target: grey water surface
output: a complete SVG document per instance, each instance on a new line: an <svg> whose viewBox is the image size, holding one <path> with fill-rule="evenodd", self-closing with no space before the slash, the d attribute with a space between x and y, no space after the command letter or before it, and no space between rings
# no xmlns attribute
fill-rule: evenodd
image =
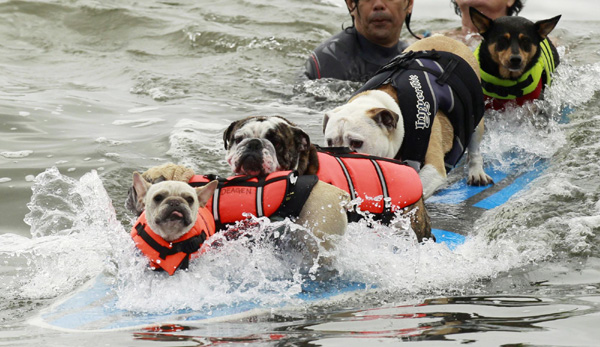
<svg viewBox="0 0 600 347"><path fill-rule="evenodd" d="M360 225L353 225L340 243L337 268L343 278L371 284L377 288L319 304L305 304L292 300L302 281L265 247L249 252L232 245L231 253L214 255L188 272L168 278L147 274L128 237L133 217L123 206L132 173L169 161L191 166L198 173L228 174L221 134L231 121L250 115L283 115L305 129L315 143L322 144L321 124L323 111L343 104L360 85L341 81L305 81L300 74L311 49L350 22L342 0L131 1L0 1L0 345L64 346L69 345L186 346L228 344L289 345L368 345L414 341L429 345L461 345L596 346L600 344L600 106L600 27L596 1L528 1L523 15L539 19L565 12L552 35L563 59L545 99L535 105L544 112L535 114L529 108L487 115L483 159L501 168L518 162L526 167L543 158L549 167L525 190L497 209L490 210L466 225L467 242L452 252L440 244L414 245L383 228L376 233ZM178 329L135 330L106 333L63 332L31 324L31 320L102 272L116 280L120 307L140 314L232 304L260 296L272 309L231 321L186 324ZM459 27L459 20L446 1L424 0L414 8L413 30L443 31ZM462 166L451 172L450 181L460 179L464 172ZM567 107L573 110L564 123L561 113Z"/></svg>

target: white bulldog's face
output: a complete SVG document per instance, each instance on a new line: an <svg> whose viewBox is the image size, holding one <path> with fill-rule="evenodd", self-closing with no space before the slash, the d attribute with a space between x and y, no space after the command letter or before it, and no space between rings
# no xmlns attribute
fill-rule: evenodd
<svg viewBox="0 0 600 347"><path fill-rule="evenodd" d="M393 98L387 93L377 90L369 90L354 97L349 102L326 113L323 122L323 128L325 145L332 147L348 147L358 152L377 156L393 158L401 147L404 134L404 128L399 107Z"/></svg>

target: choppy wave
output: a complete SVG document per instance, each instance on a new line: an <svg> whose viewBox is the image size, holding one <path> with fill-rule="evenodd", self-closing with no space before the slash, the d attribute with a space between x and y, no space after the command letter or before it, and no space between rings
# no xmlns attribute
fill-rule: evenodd
<svg viewBox="0 0 600 347"><path fill-rule="evenodd" d="M479 231L495 238L517 241L521 250L528 251L537 250L540 255L533 258L536 262L548 257L565 257L598 254L599 216L599 203L600 198L598 173L600 169L597 159L600 155L600 145L597 140L599 125L597 104L593 103L600 88L600 64L596 63L574 66L568 56L558 67L551 87L547 89L544 101L538 101L529 108L522 108L494 114L486 124L487 130L483 145L484 156L498 165L506 164L505 154L511 152L518 154L512 158L530 168L541 160L547 160L550 165L542 176L530 184L530 189L522 192L505 204L487 213L477 224Z"/></svg>
<svg viewBox="0 0 600 347"><path fill-rule="evenodd" d="M15 295L23 299L53 298L68 293L86 280L102 272L113 276L120 307L139 312L168 312L181 309L205 309L223 304L230 305L240 302L258 300L263 303L274 305L284 302L293 302L306 280L298 266L290 266L289 256L282 256L270 242L250 242L244 239L227 243L227 247L206 254L191 264L189 271L180 271L170 278L163 273L153 273L147 269L147 260L137 253L125 226L116 220L115 213L101 180L94 171L77 180L62 175L55 167L37 176L26 221L31 227L32 239L6 234L2 235L2 254L26 258L29 269L18 277L19 285L12 286L13 290L20 289ZM385 227L370 229L363 222L351 225L334 254L340 277L355 281L361 281L382 290L413 294L421 292L437 293L460 292L482 278L494 277L500 272L528 262L529 258L540 259L539 255L524 254L518 241L506 239L489 242L485 237L473 237L452 252L444 245L431 242L419 245L411 235L403 236L396 231ZM263 220L258 223L267 228L272 224Z"/></svg>

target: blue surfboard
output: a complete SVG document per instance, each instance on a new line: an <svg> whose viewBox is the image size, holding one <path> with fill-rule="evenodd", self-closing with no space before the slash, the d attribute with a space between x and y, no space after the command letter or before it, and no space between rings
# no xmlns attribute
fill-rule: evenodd
<svg viewBox="0 0 600 347"><path fill-rule="evenodd" d="M106 331L149 328L165 325L173 325L195 322L208 322L218 320L229 320L266 312L271 308L256 301L241 302L234 305L224 305L204 310L184 310L162 313L138 313L118 308L118 298L113 279L101 274L84 285L74 293L47 308L31 320L32 324L49 328L67 331ZM465 242L467 234L474 221L485 211L502 205L518 192L523 191L531 181L540 175L548 165L544 160L526 168L511 167L507 171L495 170L491 167L486 168L486 172L493 178L495 184L481 187L469 186L464 178L439 191L425 202L432 220L433 232L437 243L443 243L451 250ZM328 282L305 282L301 292L294 297L305 303L338 298L366 289L366 284L341 280L335 280Z"/></svg>
<svg viewBox="0 0 600 347"><path fill-rule="evenodd" d="M261 306L258 301L250 301L217 307L211 307L204 310L179 310L174 312L158 313L136 313L117 307L117 294L112 280L103 273L91 280L74 293L44 310L29 322L35 325L65 331L81 332L114 331L155 327L159 325L180 325L188 322L205 322L216 321L225 319L230 320L269 311L270 307ZM321 283L315 282L306 284L302 292L295 297L305 302L312 302L340 296L367 288L363 283L343 281L333 281L329 283Z"/></svg>
<svg viewBox="0 0 600 347"><path fill-rule="evenodd" d="M199 310L180 310L175 312L157 313L138 313L118 308L118 297L112 279L101 274L84 285L74 293L48 307L30 321L34 325L66 331L107 331L148 328L163 325L183 324L187 322L208 322L218 320L229 320L266 312L270 309L255 301L251 301L216 307L211 307L205 311ZM432 220L433 232L437 242L447 245L451 250L465 242L468 225L485 211L501 205L507 201L516 193L522 190L545 169L547 163L540 161L532 170L512 173L487 168L486 171L493 179L496 184L480 187L466 185L466 179L462 179L439 191L426 202ZM306 303L343 297L357 291L366 289L366 284L341 280L326 282L304 282L302 291L295 298Z"/></svg>
<svg viewBox="0 0 600 347"><path fill-rule="evenodd" d="M168 326L181 325L194 322L208 322L237 319L258 314L269 311L272 307L263 305L256 301L243 302L232 305L211 306L205 310L179 310L174 312L156 313L140 313L118 308L118 299L117 290L114 284L114 278L101 274L86 283L75 292L48 307L31 319L30 323L41 327L64 331L79 332L117 331L122 330L153 328L164 325ZM308 303L332 299L340 299L355 292L368 289L364 283L336 279L327 282L309 281L303 283L302 291L294 296L302 303ZM452 247L464 242L464 236L459 234L441 230L436 232L437 242L443 242Z"/></svg>
<svg viewBox="0 0 600 347"><path fill-rule="evenodd" d="M189 322L208 322L222 320L230 320L258 314L262 312L268 312L271 308L254 301L211 307L205 311L199 310L182 310L164 313L138 313L118 308L116 290L109 277L100 274L73 293L43 310L29 322L44 327L66 331L89 332L135 329L151 329L162 326L176 326ZM445 244L451 250L464 243L473 223L483 212L502 205L517 193L522 191L547 168L547 161L541 160L532 165L514 165L504 170L498 170L489 165L486 170L496 184L481 187L469 186L464 178L439 191L427 200L426 204L432 221L433 231L437 243ZM339 298L368 288L364 283L341 280L327 282L306 282L296 298L306 303ZM564 120L571 110L563 114Z"/></svg>
<svg viewBox="0 0 600 347"><path fill-rule="evenodd" d="M547 161L541 160L526 169L513 167L506 171L499 170L488 167L485 172L492 177L494 184L485 186L468 186L464 178L439 191L427 200L426 204L431 218L435 236L442 235L442 242L448 242L451 248L452 244L448 239L465 241L459 237L468 233L474 222L486 211L502 205L517 193L525 190L529 184L539 176L547 167Z"/></svg>

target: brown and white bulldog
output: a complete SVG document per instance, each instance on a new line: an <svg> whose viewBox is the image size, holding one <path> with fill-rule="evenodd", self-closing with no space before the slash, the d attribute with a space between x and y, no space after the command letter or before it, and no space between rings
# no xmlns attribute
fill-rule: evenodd
<svg viewBox="0 0 600 347"><path fill-rule="evenodd" d="M367 89L352 97L347 103L324 114L323 129L326 146L345 146L362 153L408 161L411 162L411 154L420 151L419 160L415 160L413 164L418 170L423 184L424 196L426 199L446 182L447 168L454 166L468 145L468 185L486 185L494 182L483 170L483 160L479 148L483 133L483 97L479 80L479 66L471 50L465 44L438 34L432 37L420 40L408 46L406 58L418 58L408 61L413 64L417 63L431 70L441 69L440 75L446 71L448 76L439 76L437 80L430 74L418 75L422 72L412 72L406 60L397 64L388 66L388 75L375 82L369 81L362 89ZM435 88L450 88L443 79L452 76L449 72L458 71L457 66L463 69L460 78L470 75L470 82L463 87L463 92L470 101L467 106L459 103L465 100L464 95L448 93L446 100L429 100L424 97L431 90L431 95L435 95ZM449 64L442 60L433 62L413 53L433 50L435 54L452 53ZM445 101L450 112L458 112L465 111L460 114L451 116L441 109ZM401 73L407 73L405 82L395 82L394 78ZM450 152L455 153L455 162L447 164L447 156ZM408 84L406 92L400 92L397 86L403 83ZM459 136L466 136L462 143L456 146ZM424 129L429 133L425 138L418 132ZM473 120L469 125L468 118L482 118L479 122ZM455 129L454 123L459 121L461 129ZM479 113L478 117L474 117L475 111ZM369 90L369 85L375 86ZM433 111L439 106L437 112ZM419 133L414 136L409 134Z"/></svg>
<svg viewBox="0 0 600 347"><path fill-rule="evenodd" d="M223 137L224 145L227 152L226 159L234 174L249 175L266 175L275 171L288 170L296 170L301 174L315 174L318 167L314 167L314 163L318 162L316 151L311 144L309 136L301 129L285 118L278 116L252 116L232 122L224 132Z"/></svg>
<svg viewBox="0 0 600 347"><path fill-rule="evenodd" d="M227 160L234 174L249 174L266 175L272 172L282 170L296 170L301 175L318 173L320 165L315 145L311 143L309 135L293 123L281 116L250 116L232 123L225 131L223 135L224 145L227 152ZM431 229L430 220L422 198L403 210L403 214L410 217L411 227L419 240L431 237Z"/></svg>

